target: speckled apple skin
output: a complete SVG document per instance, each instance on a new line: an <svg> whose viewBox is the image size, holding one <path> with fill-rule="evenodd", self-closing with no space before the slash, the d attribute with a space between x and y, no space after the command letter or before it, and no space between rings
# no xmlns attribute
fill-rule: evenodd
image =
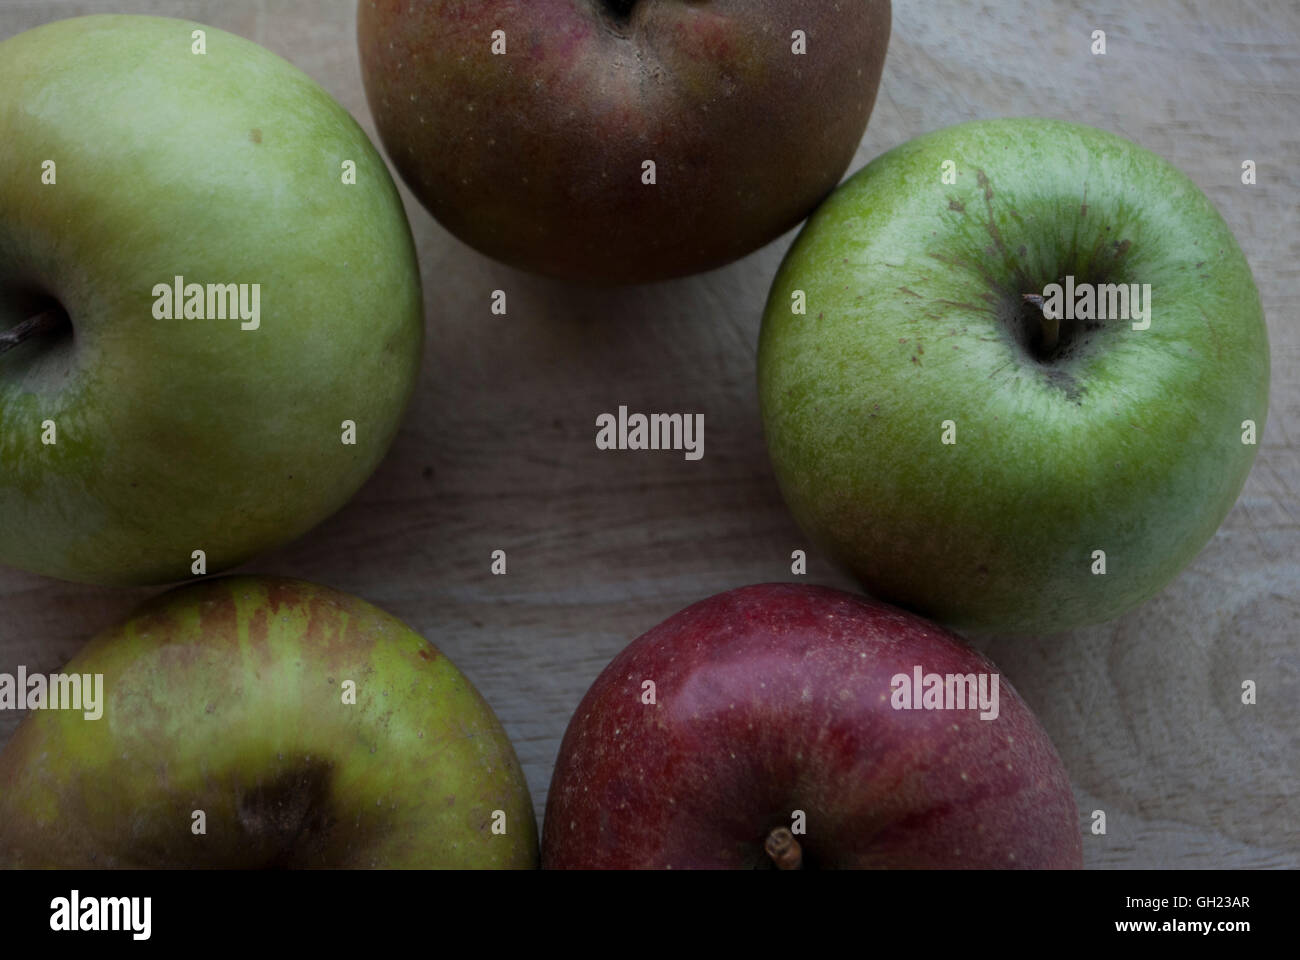
<svg viewBox="0 0 1300 960"><path fill-rule="evenodd" d="M451 662L399 620L356 597L315 584L276 578L235 577L206 581L156 597L123 623L98 636L60 672L104 674L104 716L90 721L77 711L32 711L0 756L0 867L187 867L530 868L537 864L537 833L527 787L512 747L489 705ZM206 813L206 834L191 833L194 810ZM505 812L505 834L491 832L494 810ZM344 703L344 681L356 682L355 704Z"/></svg>
<svg viewBox="0 0 1300 960"><path fill-rule="evenodd" d="M730 591L692 605L632 642L599 676L577 709L562 742L542 828L544 868L753 868L767 865L762 841L774 827L789 826L795 809L806 813L805 866L817 868L1076 868L1081 866L1081 831L1067 775L1045 731L1005 678L1000 676L1000 716L986 721L972 710L896 710L891 707L891 677L920 665L926 673L997 673L995 666L954 634L904 611L826 587L768 583ZM643 681L656 683L656 704L642 703Z"/></svg>
<svg viewBox="0 0 1300 960"><path fill-rule="evenodd" d="M709 0L640 0L621 18L603 0L360 0L358 30L363 79L378 131L395 167L433 216L457 237L489 256L527 269L585 283L625 283L657 280L720 266L763 245L796 225L835 186L855 153L875 100L890 30L889 0ZM792 54L793 31L807 34L807 54ZM491 53L494 30L506 32L506 54ZM656 162L656 184L642 184L642 163Z"/></svg>

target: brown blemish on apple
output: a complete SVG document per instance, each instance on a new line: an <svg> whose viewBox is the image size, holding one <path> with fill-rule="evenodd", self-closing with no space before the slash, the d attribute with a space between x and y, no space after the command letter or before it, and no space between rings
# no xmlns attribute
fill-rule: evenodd
<svg viewBox="0 0 1300 960"><path fill-rule="evenodd" d="M339 608L320 597L310 594L301 598L300 609L307 621L302 633L304 643L310 644L328 663L338 665L341 670L366 661L369 648L375 643L369 626L372 622L365 612L348 605L340 616Z"/></svg>
<svg viewBox="0 0 1300 960"><path fill-rule="evenodd" d="M214 581L209 585L202 602L198 604L199 616L199 626L198 631L200 636L218 638L236 643L238 635L236 601L224 581ZM164 618L156 627L150 622L149 633L158 628L160 635L175 635L176 627L175 621L164 613ZM165 603L171 595L165 595L162 599Z"/></svg>
<svg viewBox="0 0 1300 960"><path fill-rule="evenodd" d="M279 613L282 607L297 608L305 597L303 584L294 580L271 578L266 578L261 582L265 590L267 603L273 613Z"/></svg>
<svg viewBox="0 0 1300 960"><path fill-rule="evenodd" d="M263 649L267 647L269 630L268 613L265 608L259 608L253 612L248 624L248 634L250 645L256 649Z"/></svg>
<svg viewBox="0 0 1300 960"><path fill-rule="evenodd" d="M1217 358L1222 359L1223 354L1222 343L1219 337L1215 326L1203 309L1198 312L1200 312L1210 334Z"/></svg>
<svg viewBox="0 0 1300 960"><path fill-rule="evenodd" d="M989 179L982 169L977 169L977 181L980 187L983 188L987 214L986 227L994 243L996 250L1006 252L1006 247L999 229L994 219L991 202L994 192Z"/></svg>
<svg viewBox="0 0 1300 960"><path fill-rule="evenodd" d="M258 128L253 128L249 134L249 140L255 144L262 144L262 131Z"/></svg>
<svg viewBox="0 0 1300 960"><path fill-rule="evenodd" d="M950 199L948 209L965 214L965 208L964 203L956 199Z"/></svg>

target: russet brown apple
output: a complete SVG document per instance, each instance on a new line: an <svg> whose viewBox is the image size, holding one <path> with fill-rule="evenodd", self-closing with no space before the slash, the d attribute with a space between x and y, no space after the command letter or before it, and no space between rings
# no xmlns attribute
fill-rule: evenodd
<svg viewBox="0 0 1300 960"><path fill-rule="evenodd" d="M796 225L835 186L852 158L875 101L890 30L889 0L511 0L361 0L358 27L363 79L381 138L401 176L439 222L471 247L515 266L576 281L610 283L653 281L716 267L751 252Z"/></svg>

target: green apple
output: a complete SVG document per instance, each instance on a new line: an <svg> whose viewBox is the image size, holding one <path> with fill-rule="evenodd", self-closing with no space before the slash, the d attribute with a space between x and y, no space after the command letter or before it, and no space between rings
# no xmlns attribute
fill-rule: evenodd
<svg viewBox="0 0 1300 960"><path fill-rule="evenodd" d="M376 467L394 436L417 373L423 332L418 266L403 207L384 163L353 119L305 74L252 42L188 21L134 16L98 16L60 21L0 43L0 407L0 561L65 579L116 584L163 582L189 576L200 559L212 573L300 535L344 504Z"/></svg>
<svg viewBox="0 0 1300 960"><path fill-rule="evenodd" d="M60 673L102 676L103 701L92 710L32 710L0 758L0 867L298 867L523 868L537 865L537 833L528 791L511 745L492 710L454 665L397 619L353 596L302 581L238 577L204 581L157 596L120 625L93 639Z"/></svg>
<svg viewBox="0 0 1300 960"><path fill-rule="evenodd" d="M1268 408L1269 350L1260 300L1246 260L1221 216L1191 180L1158 156L1110 133L1061 121L1014 119L970 123L919 137L876 159L839 189L804 227L777 274L765 312L758 357L759 392L769 451L784 497L806 532L880 597L956 626L1012 632L1054 631L1113 618L1157 592L1205 545L1232 506L1251 467ZM1094 290L1066 303L1052 285ZM1118 284L1137 294L1125 314Z"/></svg>

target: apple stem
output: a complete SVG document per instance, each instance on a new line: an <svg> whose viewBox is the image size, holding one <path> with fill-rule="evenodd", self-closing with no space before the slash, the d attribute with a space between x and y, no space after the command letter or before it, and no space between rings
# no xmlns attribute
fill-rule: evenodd
<svg viewBox="0 0 1300 960"><path fill-rule="evenodd" d="M777 827L770 832L765 842L765 851L773 861L777 869L784 870L798 870L802 868L802 852L801 847L788 828L782 827Z"/></svg>
<svg viewBox="0 0 1300 960"><path fill-rule="evenodd" d="M1024 300L1033 304L1038 308L1041 315L1041 323L1042 341L1041 350L1043 354L1050 354L1057 346L1059 335L1059 319L1054 317L1048 317L1043 309L1045 300L1040 294L1022 294Z"/></svg>
<svg viewBox="0 0 1300 960"><path fill-rule="evenodd" d="M49 308L5 331L0 331L0 356L33 336L42 335L55 331L66 323L66 315L60 308Z"/></svg>

